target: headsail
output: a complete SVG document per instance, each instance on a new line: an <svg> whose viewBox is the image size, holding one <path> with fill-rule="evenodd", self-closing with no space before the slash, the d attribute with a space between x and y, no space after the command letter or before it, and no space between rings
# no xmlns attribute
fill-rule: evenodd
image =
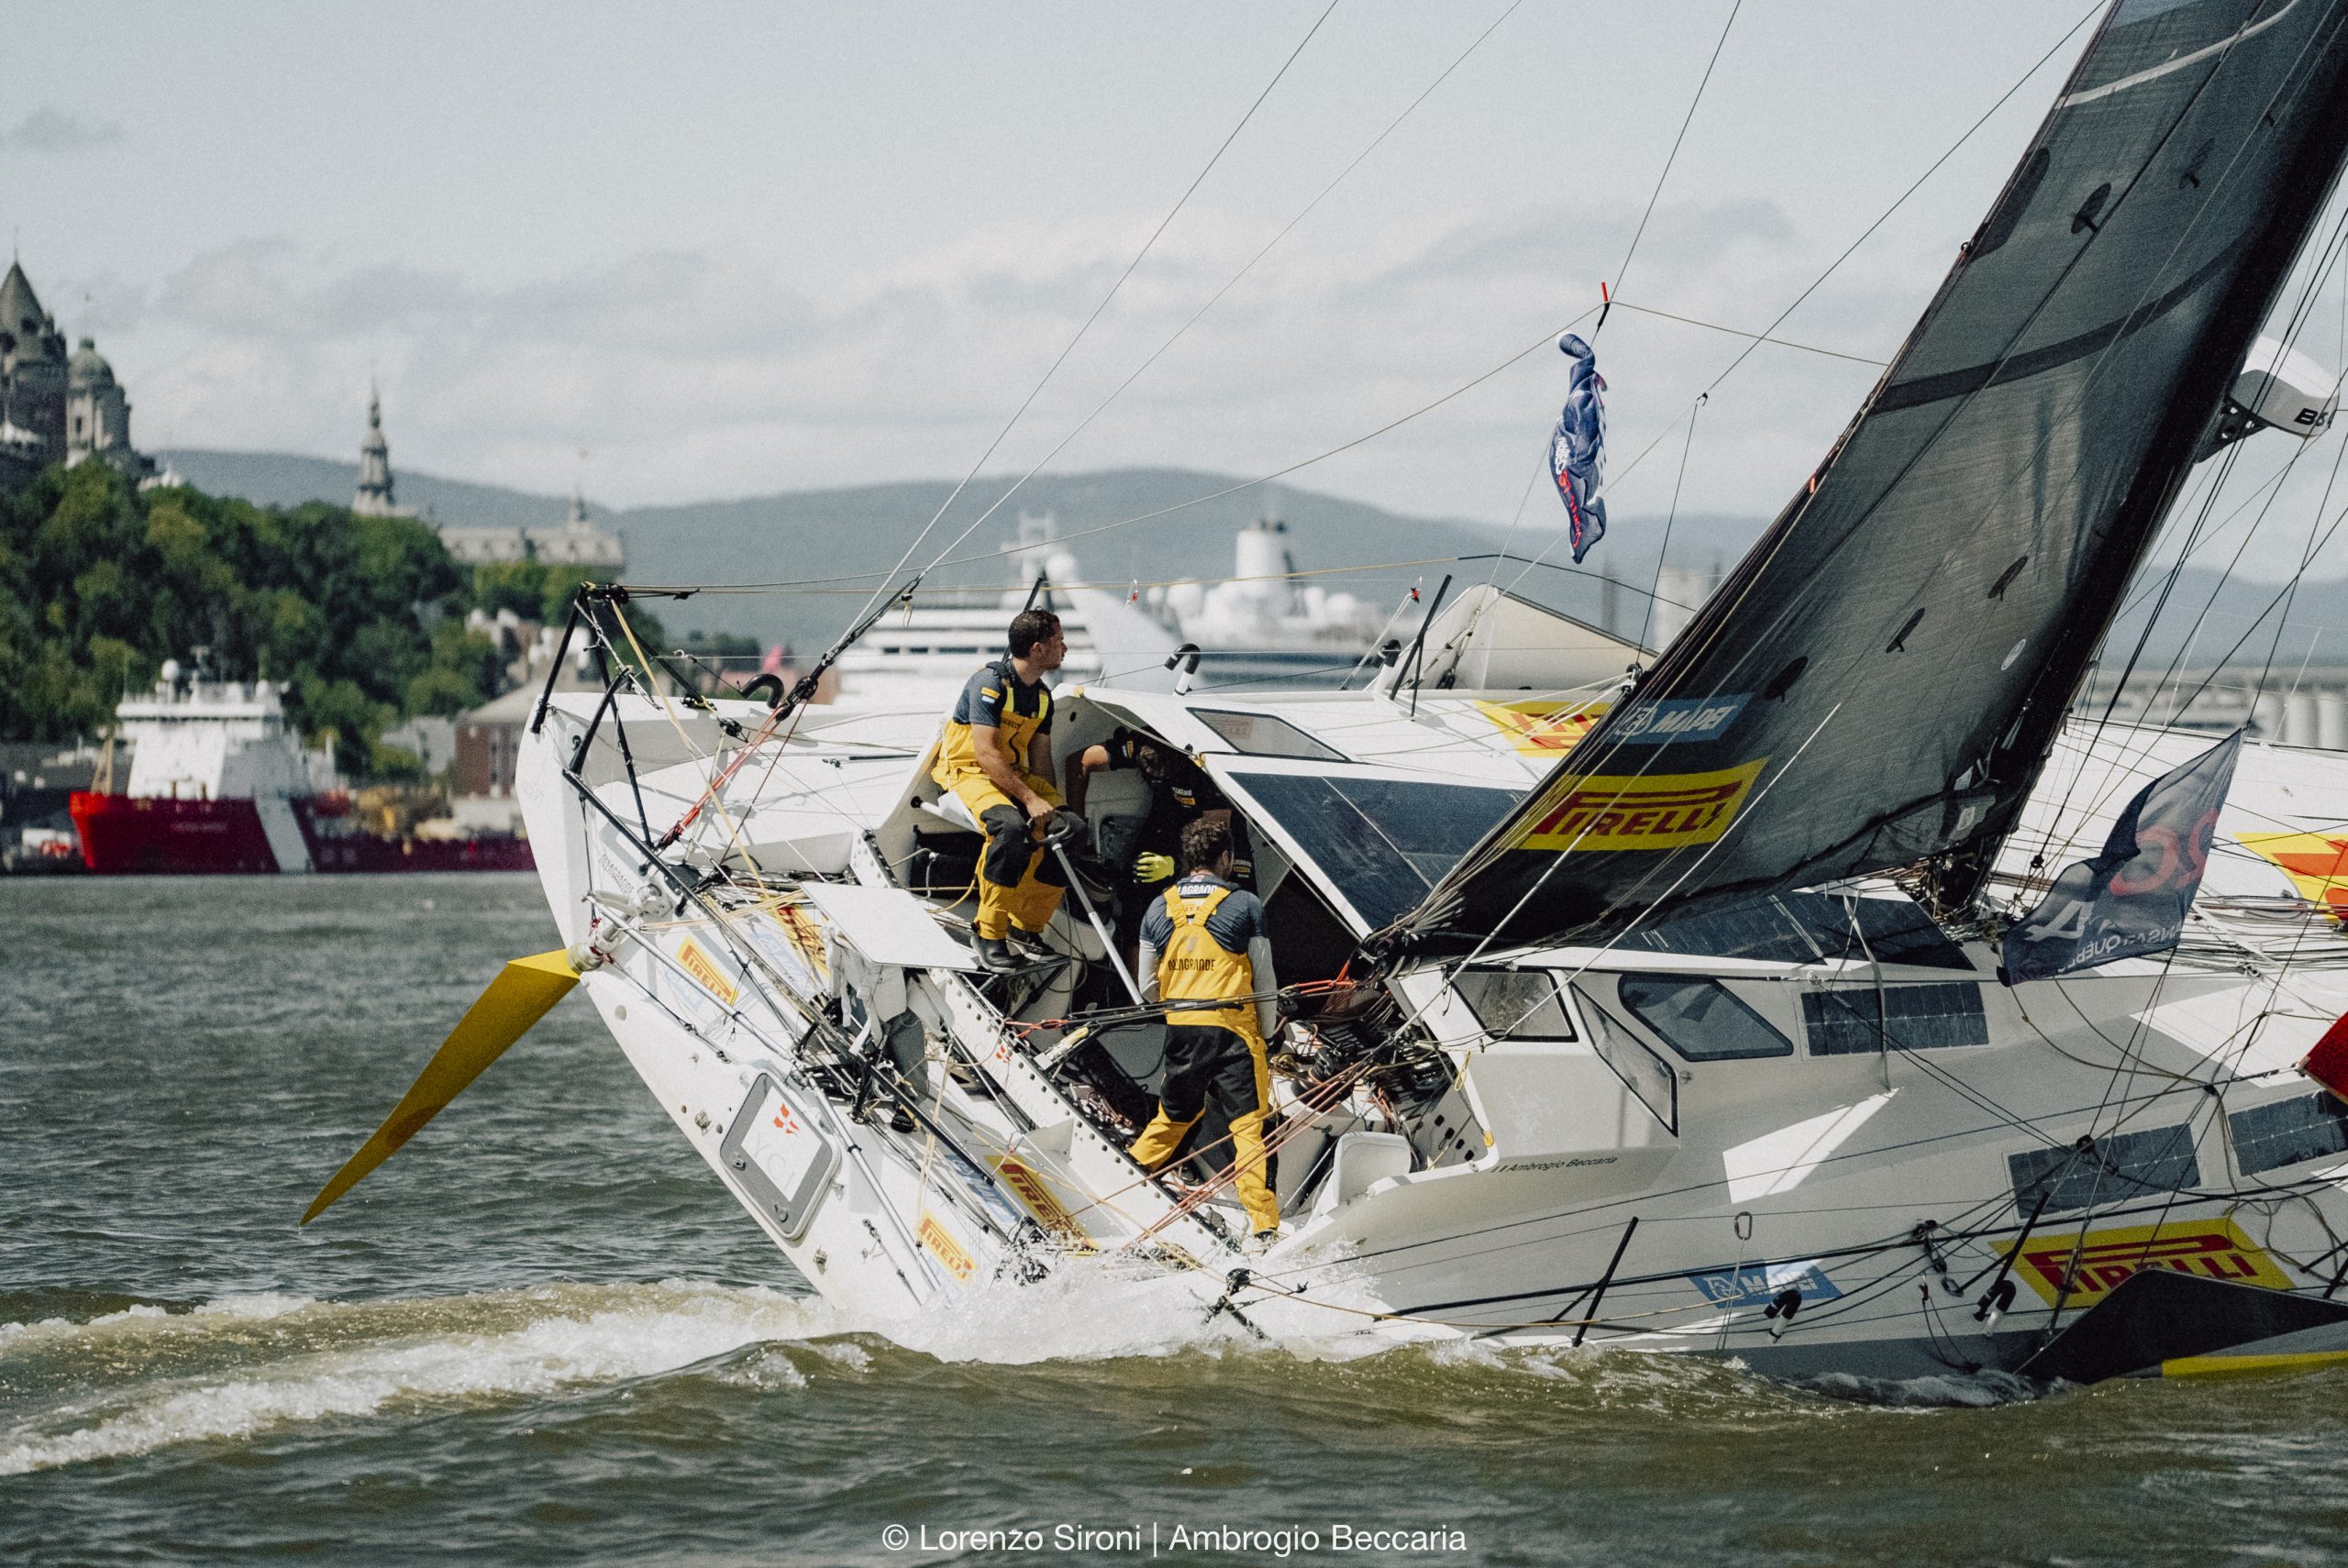
<svg viewBox="0 0 2348 1568"><path fill-rule="evenodd" d="M2336 177L2348 135L2348 0L2120 0L2106 17L2023 160L1872 395L1810 482L1650 674L1390 934L1419 952L1458 952L1481 944L1602 939L1645 919L1937 857L1961 897L2012 822L2096 646Z"/></svg>

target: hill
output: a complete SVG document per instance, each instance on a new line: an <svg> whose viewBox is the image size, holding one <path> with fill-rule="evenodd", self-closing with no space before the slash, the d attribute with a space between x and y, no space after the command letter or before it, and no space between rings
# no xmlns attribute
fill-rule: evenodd
<svg viewBox="0 0 2348 1568"><path fill-rule="evenodd" d="M208 494L246 500L257 505L291 508L316 500L342 508L350 504L357 483L356 464L283 453L174 449L156 453L195 488ZM428 521L496 526L520 526L560 522L567 499L399 470L395 479L400 503L416 508Z"/></svg>
<svg viewBox="0 0 2348 1568"><path fill-rule="evenodd" d="M1089 536L1085 533L1237 486L1235 476L1166 468L1038 477L1024 486L956 553L963 557L1003 548L1015 538L1020 513L1052 513L1087 580L1117 585L1229 574L1235 532L1267 514L1285 521L1297 564L1307 571L1397 562L1437 563L1345 571L1322 580L1379 602L1394 602L1416 580L1432 590L1448 558L1499 549L1506 531L1485 523L1412 516L1282 483L1248 487L1168 515ZM875 572L890 567L952 491L947 481L925 480L589 513L626 540L631 582L672 584L795 581ZM862 601L869 580L772 593L702 595L659 611L672 631L731 632L804 645L825 643ZM163 454L198 488L265 504L290 505L314 497L345 502L357 482L354 465L279 454L187 450ZM1594 621L1601 613L1598 567L1643 590L1652 578L1660 519L1620 518L1588 573L1539 567L1525 575L1522 590ZM565 499L402 471L399 497L445 523L509 525L554 522L564 513ZM1675 560L1732 564L1760 529L1758 518L1683 515L1672 530ZM1011 476L985 476L967 488L930 537L929 550L944 546L1009 489ZM1506 542L1512 554L1566 559L1546 510ZM1009 563L994 558L943 571L933 581L1008 583ZM1455 569L1477 580L1494 569L1484 561ZM1640 594L1627 591L1619 601L1634 616Z"/></svg>
<svg viewBox="0 0 2348 1568"><path fill-rule="evenodd" d="M1307 489L1279 484L1250 487L1154 520L1084 537L1083 531L1170 507L1238 484L1234 476L1166 468L1036 478L1022 489L958 554L1002 548L1015 536L1019 512L1052 513L1089 580L1118 585L1229 573L1234 533L1268 513L1286 520L1298 565L1308 570L1488 553L1501 547L1504 530L1485 523L1407 516ZM592 516L626 539L631 582L672 584L796 581L880 570L891 565L951 491L945 481L911 481L623 510L590 508ZM2264 663L2274 623L2242 639L2280 591L2276 586L2188 567L2170 594L2141 663L2156 668L2190 647L2190 663L2206 664L2242 642L2235 662ZM671 631L730 632L803 646L825 644L863 600L869 581L761 594L710 594L662 606L659 613ZM272 506L348 499L357 480L353 464L289 455L188 450L164 454L198 488ZM1641 590L1652 580L1662 518L1619 517L1582 573L1545 565L1524 573L1519 590L1594 622L1602 618L1599 569ZM519 525L559 520L566 499L403 471L400 497L448 523ZM1669 554L1677 565L1731 568L1766 525L1760 517L1691 513L1672 525ZM2297 665L2321 626L2348 627L2348 581L2309 580L2297 591L2277 661ZM1432 588L1445 569L1440 564L1346 572L1321 580L1380 602L1393 602L1416 580ZM1002 494L1011 479L988 475L968 488L931 538L940 547ZM1529 525L1508 542L1512 553L1567 562L1546 512L1528 508ZM2116 661L2125 662L2159 591L2143 584L2111 639ZM997 559L940 574L938 581L1007 582L1008 565ZM2327 663L2348 655L2348 639L2323 635L2315 651ZM1618 596L1626 620L1639 614L1639 591ZM1493 568L1488 561L1453 569L1478 581Z"/></svg>

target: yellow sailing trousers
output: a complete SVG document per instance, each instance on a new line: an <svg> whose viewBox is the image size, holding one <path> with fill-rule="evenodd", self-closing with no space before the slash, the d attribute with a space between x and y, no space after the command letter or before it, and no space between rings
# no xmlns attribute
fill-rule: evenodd
<svg viewBox="0 0 2348 1568"><path fill-rule="evenodd" d="M948 786L985 833L988 840L978 870L979 906L974 925L980 937L1001 940L1013 925L1024 933L1040 933L1049 925L1064 893L1065 875L1056 857L1049 857L1037 843L1027 813L981 773L968 773L953 779ZM1058 794L1045 780L1030 776L1029 786L1056 802Z"/></svg>
<svg viewBox="0 0 2348 1568"><path fill-rule="evenodd" d="M1136 1162L1151 1172L1167 1163L1202 1116L1210 1099L1229 1119L1235 1189L1255 1231L1275 1230L1280 1221L1278 1201L1268 1183L1263 1126L1271 1103L1271 1085L1264 1043L1252 1029L1236 1030L1218 1024L1177 1024L1168 1027L1159 1108L1129 1152Z"/></svg>

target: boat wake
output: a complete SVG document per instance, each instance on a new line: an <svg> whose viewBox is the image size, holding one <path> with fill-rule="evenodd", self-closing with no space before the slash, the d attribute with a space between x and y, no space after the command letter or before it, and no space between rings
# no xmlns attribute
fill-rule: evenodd
<svg viewBox="0 0 2348 1568"><path fill-rule="evenodd" d="M745 1389L804 1391L821 1371L909 1386L940 1370L1115 1364L1119 1382L1197 1379L1225 1361L1246 1379L1369 1363L1390 1398L1422 1382L1456 1396L1462 1378L1501 1395L1696 1420L1729 1410L1821 1416L1839 1406L1981 1405L2021 1392L1968 1380L1933 1380L1949 1387L1835 1388L1823 1399L1716 1363L1596 1350L1524 1349L1456 1341L1402 1346L1368 1333L1261 1339L1230 1317L1209 1317L1179 1280L1131 1277L1105 1268L1075 1270L1050 1292L1008 1285L974 1291L957 1308L902 1320L857 1321L814 1297L679 1281L616 1286L571 1286L418 1299L345 1303L278 1294L229 1297L180 1310L143 1304L91 1317L0 1324L0 1477L213 1441L243 1441L327 1422L431 1415L452 1408L542 1400L684 1375Z"/></svg>
<svg viewBox="0 0 2348 1568"><path fill-rule="evenodd" d="M146 1305L93 1319L0 1326L0 1408L20 1411L0 1428L0 1475L152 1452L172 1444L249 1437L285 1426L468 1400L547 1395L569 1386L656 1376L759 1342L807 1336L826 1310L810 1300L771 1291L670 1284L566 1287L407 1301L342 1303L277 1295L230 1297L178 1314Z"/></svg>

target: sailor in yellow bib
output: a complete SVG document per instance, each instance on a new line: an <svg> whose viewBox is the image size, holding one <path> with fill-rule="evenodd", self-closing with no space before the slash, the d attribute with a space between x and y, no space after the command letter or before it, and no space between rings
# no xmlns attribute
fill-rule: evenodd
<svg viewBox="0 0 2348 1568"><path fill-rule="evenodd" d="M968 680L944 729L932 777L960 801L987 836L978 872L979 906L975 921L980 960L991 970L1017 966L1007 940L1015 930L1028 956L1046 955L1040 937L1058 910L1066 882L1059 862L1043 848L1037 834L1051 824L1065 799L1054 779L1051 744L1052 697L1042 678L1064 661L1067 643L1057 614L1031 609L1015 617L1009 629L1007 656L985 666Z"/></svg>
<svg viewBox="0 0 2348 1568"><path fill-rule="evenodd" d="M1276 979L1261 900L1227 881L1233 858L1228 825L1217 817L1190 823L1180 843L1186 872L1144 916L1139 965L1147 995L1162 1001L1211 1004L1170 1009L1159 1109L1130 1152L1137 1163L1153 1171L1171 1160L1211 1100L1229 1121L1235 1190L1260 1245L1278 1236L1279 1206L1268 1182L1263 1127L1272 1099L1265 1043L1277 1028Z"/></svg>

